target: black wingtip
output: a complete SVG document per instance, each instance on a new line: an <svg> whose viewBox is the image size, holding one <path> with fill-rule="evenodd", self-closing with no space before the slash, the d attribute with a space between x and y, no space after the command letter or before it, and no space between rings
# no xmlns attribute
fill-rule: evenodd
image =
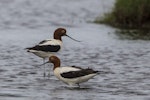
<svg viewBox="0 0 150 100"><path fill-rule="evenodd" d="M31 47L27 47L29 48L25 48L23 49L28 51L26 52L30 52Z"/></svg>
<svg viewBox="0 0 150 100"><path fill-rule="evenodd" d="M94 71L95 73L99 73L101 71Z"/></svg>
<svg viewBox="0 0 150 100"><path fill-rule="evenodd" d="M94 70L90 68L88 68L84 70L88 71L86 72L93 73L97 73L97 74L101 71Z"/></svg>
<svg viewBox="0 0 150 100"><path fill-rule="evenodd" d="M29 46L28 48L24 48L25 50L29 50L30 48Z"/></svg>
<svg viewBox="0 0 150 100"><path fill-rule="evenodd" d="M95 73L100 74L102 72L99 71L95 71Z"/></svg>

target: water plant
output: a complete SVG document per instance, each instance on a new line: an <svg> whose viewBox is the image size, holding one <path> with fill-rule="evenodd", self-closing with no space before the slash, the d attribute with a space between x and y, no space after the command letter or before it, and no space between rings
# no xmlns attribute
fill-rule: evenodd
<svg viewBox="0 0 150 100"><path fill-rule="evenodd" d="M118 27L122 29L131 29L131 30L133 29L140 30L138 29L143 30L147 30L146 35L147 33L150 40L150 35L149 37L150 31L149 32L150 28L150 0L116 0L116 2L112 11L112 12L105 14L103 18L98 18L94 21L97 23L103 23L108 24L113 26ZM140 32L136 32L137 35L136 36L142 37L142 33ZM145 38L145 34L143 34L144 36ZM130 31L129 34L131 34ZM139 33L141 34L139 35L138 33Z"/></svg>
<svg viewBox="0 0 150 100"><path fill-rule="evenodd" d="M94 22L106 23L114 26L120 27L133 28L150 28L150 0L116 0L116 2L112 12L110 13L105 14L104 18L102 19L98 19Z"/></svg>

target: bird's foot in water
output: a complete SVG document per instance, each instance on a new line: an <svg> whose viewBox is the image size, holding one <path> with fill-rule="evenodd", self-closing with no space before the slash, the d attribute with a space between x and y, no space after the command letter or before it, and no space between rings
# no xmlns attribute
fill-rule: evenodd
<svg viewBox="0 0 150 100"><path fill-rule="evenodd" d="M44 72L43 77L46 77L46 73L45 74Z"/></svg>
<svg viewBox="0 0 150 100"><path fill-rule="evenodd" d="M49 72L47 76L48 76L49 79L50 77L50 73Z"/></svg>

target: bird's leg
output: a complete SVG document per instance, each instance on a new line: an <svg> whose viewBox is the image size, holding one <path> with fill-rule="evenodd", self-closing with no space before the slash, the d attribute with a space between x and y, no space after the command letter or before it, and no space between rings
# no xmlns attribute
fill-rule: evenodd
<svg viewBox="0 0 150 100"><path fill-rule="evenodd" d="M44 78L46 75L45 67L45 63L44 65ZM43 62L44 64L45 62L45 58L43 58Z"/></svg>
<svg viewBox="0 0 150 100"><path fill-rule="evenodd" d="M51 71L49 67L49 71L48 76L50 79L50 71ZM50 65L49 66L50 68Z"/></svg>
<svg viewBox="0 0 150 100"><path fill-rule="evenodd" d="M80 84L79 83L77 84L80 89Z"/></svg>

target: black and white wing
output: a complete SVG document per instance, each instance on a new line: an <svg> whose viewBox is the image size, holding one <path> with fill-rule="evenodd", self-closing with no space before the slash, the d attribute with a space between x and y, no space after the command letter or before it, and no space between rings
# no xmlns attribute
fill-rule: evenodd
<svg viewBox="0 0 150 100"><path fill-rule="evenodd" d="M41 41L38 45L35 45L34 47L26 48L30 51L31 50L39 51L50 52L57 52L61 49L61 45L62 45L61 41L57 40L56 40L52 39L54 40L45 40Z"/></svg>
<svg viewBox="0 0 150 100"><path fill-rule="evenodd" d="M95 74L99 71L94 71L94 70L87 68L89 69L84 69L80 68L76 67L78 68L74 67L78 70L70 70L69 72L69 70L65 72L65 71L62 73L60 75L65 78L71 78L69 79L74 78L76 78L84 76L91 74ZM63 68L63 67L62 66L62 68Z"/></svg>

